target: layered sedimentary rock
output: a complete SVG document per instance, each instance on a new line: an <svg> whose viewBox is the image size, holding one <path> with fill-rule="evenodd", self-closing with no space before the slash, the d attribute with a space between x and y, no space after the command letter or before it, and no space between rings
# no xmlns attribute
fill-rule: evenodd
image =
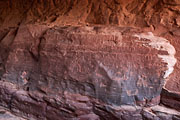
<svg viewBox="0 0 180 120"><path fill-rule="evenodd" d="M146 33L139 29L114 27L104 27L100 26L92 27L56 27L50 28L46 26L38 25L21 25L20 27L2 31L1 34L1 82L1 105L9 108L16 113L21 113L28 114L39 119L47 118L48 119L71 119L75 118L79 119L84 115L85 118L96 117L93 119L105 119L113 116L115 120L126 116L126 114L118 115L111 115L110 111L105 109L109 106L112 110L116 111L116 107L124 105L139 106L144 106L146 107L156 105L159 103L160 94L163 86L165 85L166 79L173 71L174 66L176 63L175 50L168 40L162 37L159 37L150 32ZM141 114L142 108L139 108L132 108L135 113L132 113L132 117L138 111L137 119L143 119ZM117 114L124 110L120 107ZM131 112L127 110L128 117L131 113ZM175 63L169 61L169 59L174 60ZM103 114L107 114L105 118ZM126 107L123 109L129 109Z"/></svg>
<svg viewBox="0 0 180 120"><path fill-rule="evenodd" d="M167 51L163 51L163 49L159 51L148 46L143 45L139 39L135 36L132 36L132 34L136 35L135 30L121 28L101 27L76 27L44 28L40 26L20 26L17 31L15 39L8 39L7 36L2 40L2 46L8 45L10 48L7 54L4 66L4 72L2 72L1 80L4 80L12 82L24 87L29 90L40 90L46 93L55 91L60 92L68 91L71 92L90 96L101 100L107 103L118 105L125 104L136 104L136 102L147 102L160 95L161 89L164 82L163 76L167 73L163 73L168 69L162 59L157 55L162 54L168 54ZM2 48L1 52L6 50L9 48ZM12 42L7 43L8 40ZM38 32L34 31L38 29Z"/></svg>
<svg viewBox="0 0 180 120"><path fill-rule="evenodd" d="M64 119L81 120L88 119L97 120L101 119L124 120L135 119L139 120L144 119L155 120L160 119L175 120L179 119L180 114L177 110L180 110L180 100L179 61L179 54L180 20L179 16L180 2L177 0L126 0L45 0L1 0L0 3L0 98L0 105L5 107L16 114L21 115L29 119L38 119L59 120ZM163 106L157 106L159 103L175 109L172 110Z"/></svg>

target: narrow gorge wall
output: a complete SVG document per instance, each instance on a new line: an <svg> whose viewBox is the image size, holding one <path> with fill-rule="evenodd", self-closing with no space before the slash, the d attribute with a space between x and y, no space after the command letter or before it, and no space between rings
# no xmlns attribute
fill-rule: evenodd
<svg viewBox="0 0 180 120"><path fill-rule="evenodd" d="M0 89L0 105L5 107L15 114L23 116L27 119L70 120L111 120L142 120L161 120L159 119L175 120L180 119L180 104L180 100L179 59L180 14L180 2L177 0L128 0L126 1L120 0L31 0L1 0L0 3ZM163 106L165 105L173 109L172 110Z"/></svg>

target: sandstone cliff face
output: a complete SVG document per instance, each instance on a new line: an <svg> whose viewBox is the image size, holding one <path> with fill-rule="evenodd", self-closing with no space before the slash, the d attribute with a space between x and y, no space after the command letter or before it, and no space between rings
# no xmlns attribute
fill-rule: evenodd
<svg viewBox="0 0 180 120"><path fill-rule="evenodd" d="M180 111L180 105L179 98L180 92L179 67L179 53L180 19L179 15L180 11L180 2L177 0L128 0L126 1L120 0L49 0L45 1L41 0L2 0L0 3L0 75L1 82L0 89L0 105L8 108L15 113L29 118L55 120L67 119L78 120L90 119L94 120L105 119L121 120L132 119L136 120L147 119L152 120L161 119L174 120L179 119L180 113L174 110L166 109L154 105L163 104Z"/></svg>

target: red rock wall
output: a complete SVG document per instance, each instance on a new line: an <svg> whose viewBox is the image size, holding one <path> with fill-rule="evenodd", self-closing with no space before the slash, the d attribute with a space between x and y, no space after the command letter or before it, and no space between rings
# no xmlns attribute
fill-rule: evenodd
<svg viewBox="0 0 180 120"><path fill-rule="evenodd" d="M90 96L101 100L106 103L119 105L124 104L136 104L136 102L145 102L145 104L153 98L159 96L164 80L163 78L164 72L167 68L160 58L157 57L158 51L144 46L138 41L136 37L130 36L135 33L135 29L132 33L131 29L104 27L84 27L80 28L76 27L52 28L43 28L47 31L42 30L43 27L39 26L36 27L32 26L22 26L18 28L16 37L9 43L10 49L5 64L3 64L6 70L1 77L2 80L7 80L15 83L29 90L37 89L47 93L55 91L62 92L67 91ZM40 29L39 34L33 29Z"/></svg>
<svg viewBox="0 0 180 120"><path fill-rule="evenodd" d="M95 24L108 25L112 25L140 27L151 27L152 29L156 29L159 27L156 25L161 25L170 28L174 26L180 26L179 9L180 9L179 4L180 4L179 0L150 0L152 1L146 0L125 0L127 1L121 0L25 0L27 1L21 0L0 0L0 26L16 26L21 23L41 23L51 25L91 25Z"/></svg>
<svg viewBox="0 0 180 120"><path fill-rule="evenodd" d="M180 19L179 15L180 11L180 2L176 0L99 0L27 0L0 0L0 77L2 85L0 87L0 104L8 108L15 113L27 116L29 115L37 119L87 119L92 117L92 119L135 119L160 119L161 116L154 116L143 108L134 108L124 107L121 105L127 105L148 107L158 105L161 97L161 103L170 107L180 110L179 93L180 95L179 64L179 47ZM173 114L170 119L175 119Z"/></svg>
<svg viewBox="0 0 180 120"><path fill-rule="evenodd" d="M33 117L37 119L59 119L60 117L64 119L76 118L80 119L83 115L86 118L92 117L104 119L124 117L131 114L138 114L137 119L142 119L142 115L140 111L145 111L141 107L133 110L133 113L130 113L131 109L127 110L127 114L117 115L120 111L124 111L129 106L121 107L123 105L132 105L131 107L136 105L146 107L158 105L161 91L165 81L164 75L166 70L168 70L167 63L161 59L158 55L168 55L168 52L164 50L158 50L152 47L149 42L151 39L140 38L141 35L150 35L147 33L143 33L143 31L139 29L114 27L50 27L39 25L21 25L20 27L11 29L7 31L2 32L3 39L1 41L1 69L0 104L11 109L15 113ZM117 111L114 105L119 106L119 110ZM111 115L112 110L117 112ZM107 114L106 117L102 114Z"/></svg>

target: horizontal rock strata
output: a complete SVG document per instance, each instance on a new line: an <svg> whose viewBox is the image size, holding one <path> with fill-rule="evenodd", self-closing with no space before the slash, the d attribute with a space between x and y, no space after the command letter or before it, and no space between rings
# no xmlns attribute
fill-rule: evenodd
<svg viewBox="0 0 180 120"><path fill-rule="evenodd" d="M26 91L18 88L18 86L8 82L1 82L0 87L0 101L1 105L8 108L15 114L23 116L24 118L15 117L11 115L5 114L4 111L0 115L0 119L12 120L13 119L22 120L27 119L27 120L31 119L45 120L43 119L52 120L87 120L85 119L92 120L107 120L111 119L116 120L130 120L128 119L137 120L180 120L180 112L161 106L145 107L125 105L115 106L109 105L92 98L80 94L65 92L63 96L61 95L55 97L36 92L30 91Z"/></svg>
<svg viewBox="0 0 180 120"><path fill-rule="evenodd" d="M160 101L160 94L166 80L164 77L168 68L167 63L158 55L168 55L169 53L163 49L156 49L143 42L149 42L149 39L143 38L139 38L134 35L147 34L139 29L114 27L102 27L98 26L92 27L56 27L50 28L46 26L38 25L21 25L19 28L3 29L0 35L1 37L0 49L1 55L1 70L0 72L2 85L0 86L1 98L1 105L6 107L17 114L33 117L40 119L51 119L55 120L60 118L65 119L84 119L88 118L97 119L109 119L112 117L115 119L124 119L128 116L135 119L143 119L142 106L147 107L158 105ZM120 114L120 111L123 111L128 108L127 113ZM119 112L115 112L117 107ZM121 107L125 104L125 108ZM140 106L137 108L132 106ZM132 108L134 112L131 113Z"/></svg>
<svg viewBox="0 0 180 120"><path fill-rule="evenodd" d="M180 104L179 100L180 90L180 81L179 77L180 73L180 49L179 45L180 31L180 19L179 15L180 11L180 0L80 0L0 0L0 101L0 105L5 107L17 114L24 116L28 119L49 119L47 120L66 119L80 120L89 119L96 120L123 119L135 119L139 120L143 119L158 120L179 120L177 111L166 108L162 104L180 111Z"/></svg>
<svg viewBox="0 0 180 120"><path fill-rule="evenodd" d="M165 51L161 50L159 51L147 46L143 46L138 38L132 36L131 34L135 34L135 29L132 33L130 29L116 28L86 27L71 27L53 28L49 29L38 26L35 27L31 26L21 26L10 35L7 35L2 41L2 52L7 50L6 57L2 56L3 62L2 75L1 79L15 83L21 87L28 90L38 90L47 94L49 93L60 92L62 95L64 91L86 95L103 101L106 103L118 105L125 104L129 104L133 105L138 104L146 105L154 98L159 97L164 81L164 72L168 69L162 59L157 56L160 54L169 54ZM41 29L42 32L37 33L34 29ZM11 39L15 33L16 35L14 39ZM8 48L3 48L7 44L8 44Z"/></svg>

